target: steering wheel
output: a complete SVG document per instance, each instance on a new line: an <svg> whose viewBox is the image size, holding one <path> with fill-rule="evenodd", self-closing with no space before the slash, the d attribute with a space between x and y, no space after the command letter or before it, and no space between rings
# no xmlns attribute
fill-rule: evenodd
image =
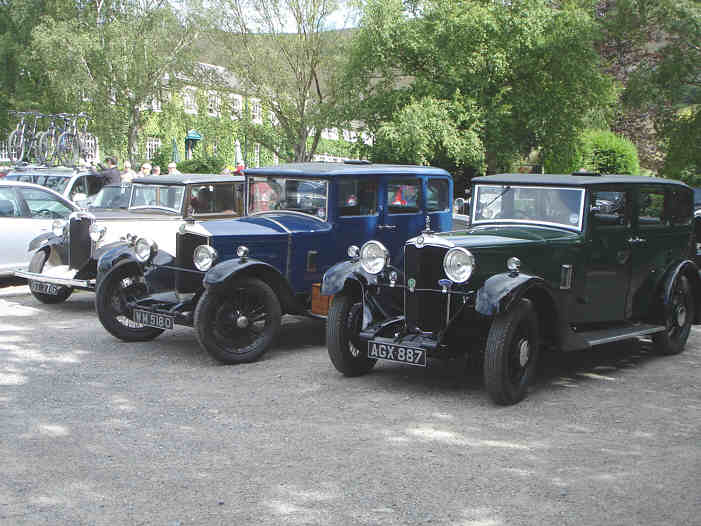
<svg viewBox="0 0 701 526"><path fill-rule="evenodd" d="M52 210L48 209L39 209L41 210L37 210L34 214L36 216L48 217L52 218L56 215L55 214Z"/></svg>

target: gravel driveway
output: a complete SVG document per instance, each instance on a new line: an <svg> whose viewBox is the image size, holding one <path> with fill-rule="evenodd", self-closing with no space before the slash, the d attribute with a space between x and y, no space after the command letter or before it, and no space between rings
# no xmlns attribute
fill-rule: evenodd
<svg viewBox="0 0 701 526"><path fill-rule="evenodd" d="M287 317L278 347L256 364L220 366L200 349L191 330L180 327L152 342L132 344L117 341L102 328L94 313L92 294L78 293L60 306L43 306L29 295L26 285L0 289L0 524L75 524L376 525L431 524L487 526L517 525L688 525L701 523L701 329L694 329L684 354L662 358L652 355L646 341L612 345L587 353L544 356L537 388L520 405L504 408L493 405L482 388L480 374L465 374L463 363L432 363L428 370L381 364L365 377L345 379L332 368L325 350L323 321Z"/></svg>

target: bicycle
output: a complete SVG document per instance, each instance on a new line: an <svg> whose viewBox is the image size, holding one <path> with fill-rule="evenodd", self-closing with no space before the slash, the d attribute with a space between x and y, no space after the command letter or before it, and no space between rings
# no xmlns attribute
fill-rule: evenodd
<svg viewBox="0 0 701 526"><path fill-rule="evenodd" d="M36 154L37 146L37 124L39 119L46 116L34 111L26 112L22 112L9 110L10 115L20 115L20 119L15 129L10 134L8 138L8 153L11 161L15 163L20 162L26 157L29 162L32 158L32 154ZM26 115L34 115L34 122L31 130L27 128Z"/></svg>
<svg viewBox="0 0 701 526"><path fill-rule="evenodd" d="M46 131L41 132L39 137L38 158L41 163L49 164L55 160L59 135L67 130L71 114L65 113L47 115L51 121ZM56 126L56 118L64 120L63 126Z"/></svg>
<svg viewBox="0 0 701 526"><path fill-rule="evenodd" d="M81 113L71 116L70 123L65 131L61 133L58 139L57 150L57 157L64 165L78 165L81 155L85 150L81 135L87 133L87 123L90 119L86 113ZM79 118L84 118L85 122L83 126L83 130L79 132L77 122Z"/></svg>

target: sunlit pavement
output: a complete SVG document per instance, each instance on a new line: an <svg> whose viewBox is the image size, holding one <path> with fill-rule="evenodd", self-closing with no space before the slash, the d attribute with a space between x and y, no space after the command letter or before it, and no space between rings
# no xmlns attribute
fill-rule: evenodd
<svg viewBox="0 0 701 526"><path fill-rule="evenodd" d="M0 524L225 524L229 525L328 524L433 524L491 526L519 524L698 525L701 514L701 388L701 329L694 329L684 354L661 358L650 353L647 342L622 343L586 353L543 356L538 385L523 403L506 409L492 404L483 390L479 373L465 373L464 363L431 363L427 370L381 364L366 376L350 379L340 376L330 364L325 350L323 321L286 318L279 345L256 364L220 366L199 348L191 329L179 328L151 342L132 344L117 341L104 330L95 316L92 293L75 294L62 306L45 306L33 299L24 285L0 288Z"/></svg>

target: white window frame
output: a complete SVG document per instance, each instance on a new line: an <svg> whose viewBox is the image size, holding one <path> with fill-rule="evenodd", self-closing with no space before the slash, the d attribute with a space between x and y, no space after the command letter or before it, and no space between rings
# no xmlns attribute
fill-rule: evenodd
<svg viewBox="0 0 701 526"><path fill-rule="evenodd" d="M183 102L184 112L190 114L197 114L198 110L197 105L195 88L187 87L183 90Z"/></svg>
<svg viewBox="0 0 701 526"><path fill-rule="evenodd" d="M219 94L215 91L209 91L207 101L207 112L209 116L215 117L219 117L221 112L221 98Z"/></svg>
<svg viewBox="0 0 701 526"><path fill-rule="evenodd" d="M234 120L239 120L243 112L243 96L239 94L230 94L231 104L231 118Z"/></svg>
<svg viewBox="0 0 701 526"><path fill-rule="evenodd" d="M156 137L147 137L146 142L146 159L151 160L162 146L162 142L160 138Z"/></svg>
<svg viewBox="0 0 701 526"><path fill-rule="evenodd" d="M263 115L261 102L260 99L254 98L250 98L251 108L251 116L252 122L258 124L262 124L263 120L262 115Z"/></svg>

